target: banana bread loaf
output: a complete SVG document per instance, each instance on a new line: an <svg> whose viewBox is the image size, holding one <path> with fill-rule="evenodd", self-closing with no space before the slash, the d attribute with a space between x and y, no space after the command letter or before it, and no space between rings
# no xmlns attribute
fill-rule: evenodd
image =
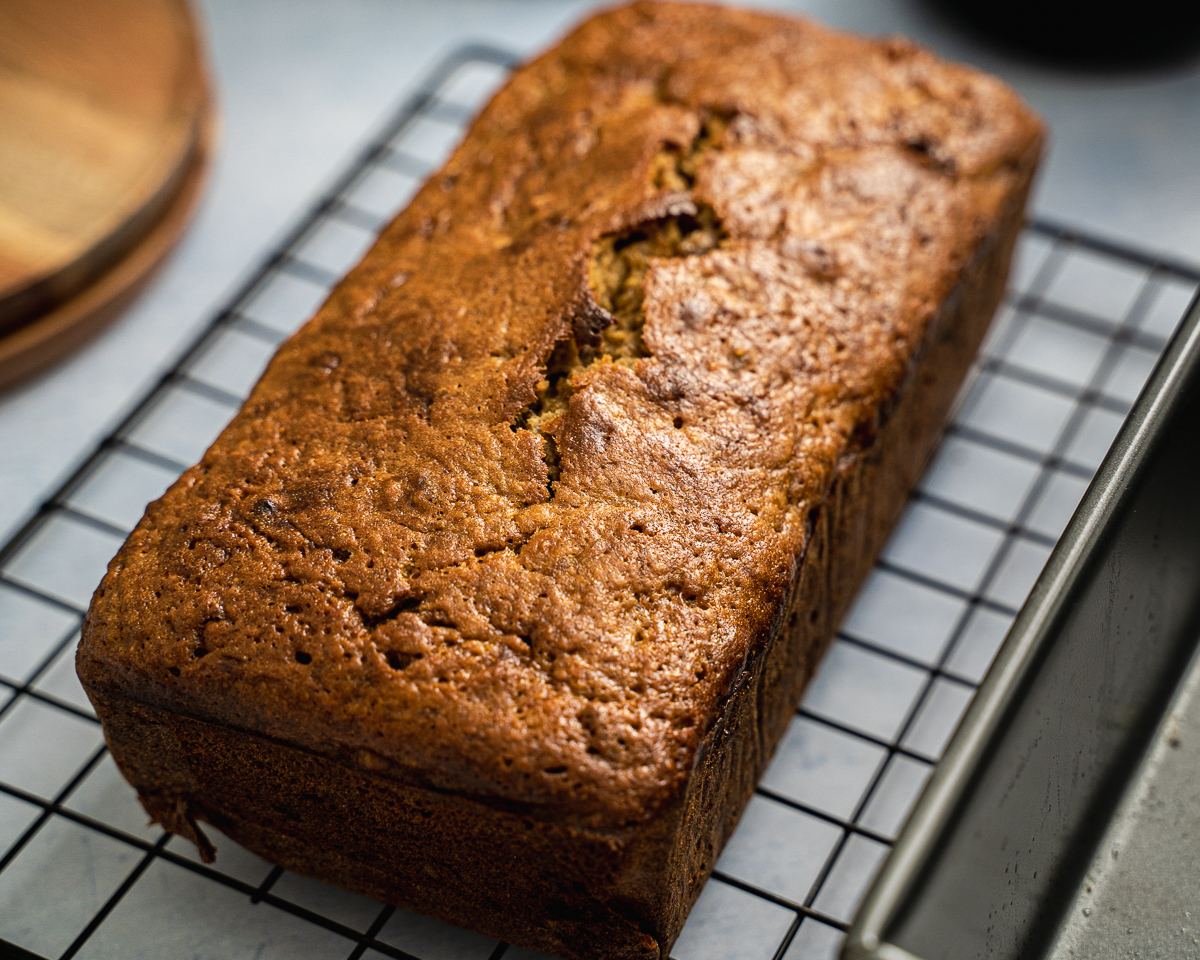
<svg viewBox="0 0 1200 960"><path fill-rule="evenodd" d="M918 477L1000 296L1040 143L1040 124L1003 84L898 41L869 42L790 19L706 6L642 3L599 14L514 76L480 116L461 145L306 326L281 348L242 409L208 452L148 512L110 566L88 614L77 665L117 761L154 819L213 854L198 822L207 821L275 863L514 942L574 958L665 958L838 622Z"/></svg>

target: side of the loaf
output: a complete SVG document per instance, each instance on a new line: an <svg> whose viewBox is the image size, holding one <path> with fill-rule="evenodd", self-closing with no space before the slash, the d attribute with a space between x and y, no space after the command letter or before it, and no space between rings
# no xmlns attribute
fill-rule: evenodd
<svg viewBox="0 0 1200 960"><path fill-rule="evenodd" d="M119 763L157 820L205 845L196 823L205 819L279 863L518 942L574 957L665 956L834 628L922 465L999 295L1040 140L1039 124L1002 84L898 42L871 43L794 21L713 7L643 3L599 15L512 78L455 152L308 325L281 349L243 409L201 461L148 510L96 593L80 646L79 669Z"/></svg>

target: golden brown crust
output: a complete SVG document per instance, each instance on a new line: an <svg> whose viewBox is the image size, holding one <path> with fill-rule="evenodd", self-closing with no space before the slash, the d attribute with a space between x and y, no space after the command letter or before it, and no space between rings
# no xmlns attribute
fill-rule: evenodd
<svg viewBox="0 0 1200 960"><path fill-rule="evenodd" d="M976 332L993 308L1040 141L1040 125L1005 86L900 42L870 42L772 16L710 7L641 3L599 15L519 73L485 110L464 142L307 326L281 349L240 413L197 466L150 508L96 592L80 652L80 673L94 700L136 702L295 745L392 781L614 838L679 817L735 701L770 649L831 492L885 428L938 324L958 318L952 302L973 262ZM828 544L859 577L881 538L875 522L860 541ZM717 847L739 808L732 787L712 802ZM751 777L775 741L759 717L754 761L729 762ZM919 461L938 429L943 403L904 449ZM679 870L707 870L689 853Z"/></svg>
<svg viewBox="0 0 1200 960"><path fill-rule="evenodd" d="M196 820L207 820L271 862L522 945L581 960L665 957L774 748L835 626L886 536L939 433L939 427L1002 291L1009 253L1020 222L1024 197L1016 193L933 325L890 416L866 450L842 464L829 496L816 513L789 602L722 707L721 717L704 738L686 790L645 822L619 831L590 831L548 818L417 787L288 744L92 691L114 757L155 820L211 852Z"/></svg>

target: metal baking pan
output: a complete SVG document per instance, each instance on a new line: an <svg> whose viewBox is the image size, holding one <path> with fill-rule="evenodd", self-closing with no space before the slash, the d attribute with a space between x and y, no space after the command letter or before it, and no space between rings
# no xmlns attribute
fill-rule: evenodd
<svg viewBox="0 0 1200 960"><path fill-rule="evenodd" d="M1200 956L1200 748L1200 351L1200 304L1193 302L1043 571L856 917L843 948L843 960L922 960L1146 956Z"/></svg>

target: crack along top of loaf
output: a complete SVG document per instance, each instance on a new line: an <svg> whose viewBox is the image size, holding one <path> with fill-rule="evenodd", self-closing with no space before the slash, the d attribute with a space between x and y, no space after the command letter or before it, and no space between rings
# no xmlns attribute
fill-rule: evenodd
<svg viewBox="0 0 1200 960"><path fill-rule="evenodd" d="M79 665L88 687L293 743L413 784L550 813L566 822L608 829L636 824L677 796L739 673L776 624L812 525L840 467L872 440L938 312L1039 147L1039 124L1003 84L900 42L868 42L797 21L708 7L640 3L597 16L517 74L484 110L459 148L301 331L282 347L241 411L201 460L152 506L111 565L88 616Z"/></svg>

